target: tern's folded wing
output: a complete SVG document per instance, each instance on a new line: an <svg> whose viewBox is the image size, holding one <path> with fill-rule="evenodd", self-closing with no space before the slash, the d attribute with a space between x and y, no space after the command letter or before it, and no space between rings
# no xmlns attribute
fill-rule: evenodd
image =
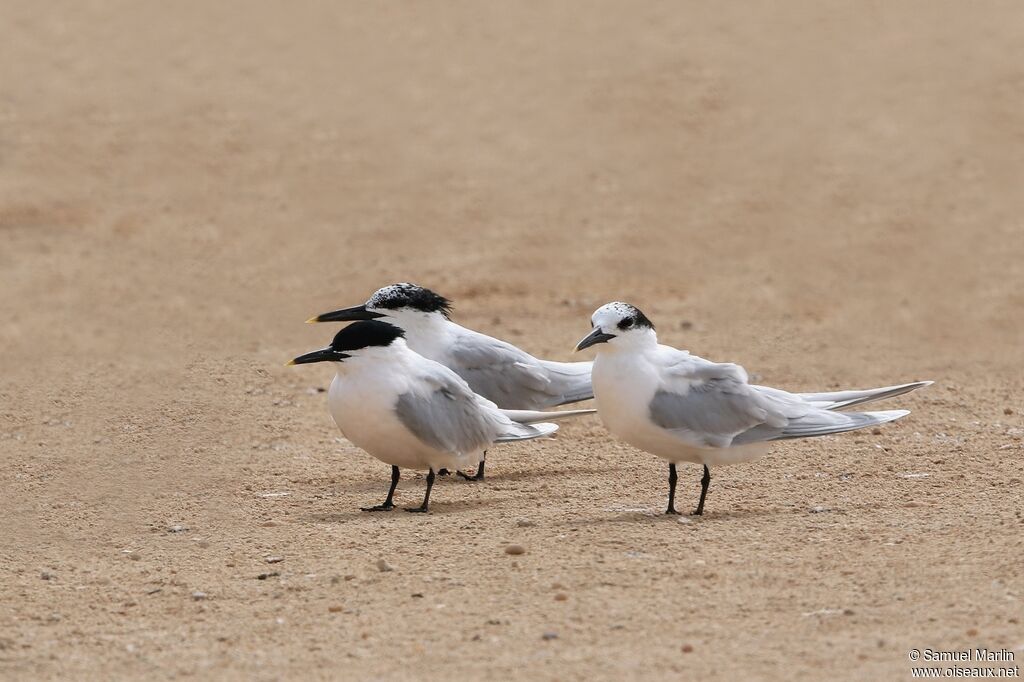
<svg viewBox="0 0 1024 682"><path fill-rule="evenodd" d="M708 447L728 447L736 435L765 422L768 416L766 409L742 385L726 378L696 381L682 391L658 390L649 404L650 416L653 422L662 428L672 431L682 439L694 445Z"/></svg>
<svg viewBox="0 0 1024 682"><path fill-rule="evenodd" d="M747 375L741 366L727 363L714 363L684 352L663 352L659 358L662 363L662 385L655 393L649 405L649 413L652 421L659 426L670 431L688 443L704 447L729 447L737 435L762 424L780 426L786 423L786 405L777 397L770 398L747 384Z"/></svg>
<svg viewBox="0 0 1024 682"><path fill-rule="evenodd" d="M681 352L666 349L658 355L662 366L663 384L650 403L650 418L661 427L669 430L688 443L706 447L727 447L774 440L812 437L845 432L897 419L907 414L905 410L882 412L846 413L823 409L807 399L821 397L794 394L775 388L749 385L745 370L737 365L715 363Z"/></svg>
<svg viewBox="0 0 1024 682"><path fill-rule="evenodd" d="M553 385L548 373L538 360L519 348L494 338L467 331L455 339L450 349L450 365L470 386L474 391L504 408L513 409L539 409L561 403L561 397L557 387Z"/></svg>
<svg viewBox="0 0 1024 682"><path fill-rule="evenodd" d="M395 408L398 418L409 431L425 444L439 451L460 455L481 451L493 441L495 433L492 423L486 419L475 402L455 392L443 388L425 393L410 392L400 395Z"/></svg>

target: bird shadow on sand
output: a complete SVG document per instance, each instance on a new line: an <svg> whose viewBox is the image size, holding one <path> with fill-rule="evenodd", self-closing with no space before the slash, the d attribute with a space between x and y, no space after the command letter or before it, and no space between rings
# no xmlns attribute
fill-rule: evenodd
<svg viewBox="0 0 1024 682"><path fill-rule="evenodd" d="M769 517L780 514L780 510L766 509L742 509L718 512L706 511L702 516L693 516L688 510L676 515L665 514L663 509L647 508L607 509L600 510L614 515L597 517L584 520L562 521L553 525L574 526L598 526L610 524L650 524L671 523L679 525L696 527L702 525L723 523Z"/></svg>
<svg viewBox="0 0 1024 682"><path fill-rule="evenodd" d="M555 479L584 474L607 474L607 468L583 468L557 469L553 470L540 468L506 473L498 472L494 473L488 468L485 480L478 483L485 485L489 482L499 483L506 482L524 481L536 479ZM443 477L439 480L449 479L461 483L469 483L453 473L448 477Z"/></svg>
<svg viewBox="0 0 1024 682"><path fill-rule="evenodd" d="M403 507L415 507L421 498L415 494L407 500L397 500L395 509L388 512L365 512L358 508L347 509L334 512L308 514L300 517L301 521L312 523L347 523L363 519L379 517L383 520L397 517L415 521L422 518L423 514L413 514L403 511ZM476 497L472 499L447 501L443 500L431 500L428 518L453 514L461 515L468 512L474 512L511 501L529 501L543 498L539 495L522 495L518 494L500 497ZM368 507L376 502L367 501Z"/></svg>
<svg viewBox="0 0 1024 682"><path fill-rule="evenodd" d="M500 484L506 482L527 481L537 479L557 479L584 474L604 474L608 470L603 468L577 468L552 470L540 468L506 473L500 471L494 472L489 468L483 481L467 481L453 471L447 476L437 476L434 486L460 485L486 488L489 483ZM321 487L325 491L333 491L343 493L386 493L388 485L388 477L383 477L362 479L309 487ZM408 484L410 491L416 486L425 485L426 474L418 472L411 474L403 473L398 491L402 491ZM472 474L472 471L463 473Z"/></svg>

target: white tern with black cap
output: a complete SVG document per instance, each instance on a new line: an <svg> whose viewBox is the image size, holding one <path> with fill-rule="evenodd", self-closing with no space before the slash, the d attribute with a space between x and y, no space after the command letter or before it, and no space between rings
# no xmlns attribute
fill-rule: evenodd
<svg viewBox="0 0 1024 682"><path fill-rule="evenodd" d="M885 423L910 414L907 410L844 413L836 411L905 393L933 383L925 381L874 389L818 393L794 393L749 383L746 371L737 364L712 362L658 342L653 323L637 308L626 303L612 302L597 309L592 317L593 331L578 343L576 350L597 346L598 351L593 370L593 382L598 414L609 431L629 444L669 461L669 493L667 513L675 514L676 463L689 462L704 465L700 498L694 514L702 514L710 480L709 467L752 460L766 453L771 441L835 434Z"/></svg>
<svg viewBox="0 0 1024 682"><path fill-rule="evenodd" d="M422 504L406 511L426 512L436 471L444 467L456 469L476 463L484 449L495 443L530 439L552 435L559 428L548 421L591 412L587 411L548 412L501 410L490 401L478 395L453 371L410 350L399 327L381 321L360 321L337 332L330 346L295 358L287 364L331 362L337 371L328 392L328 406L335 423L347 439L376 458L392 466L391 484L385 503L362 509L366 511L387 511L394 508L393 499L401 468L428 470L427 487Z"/></svg>

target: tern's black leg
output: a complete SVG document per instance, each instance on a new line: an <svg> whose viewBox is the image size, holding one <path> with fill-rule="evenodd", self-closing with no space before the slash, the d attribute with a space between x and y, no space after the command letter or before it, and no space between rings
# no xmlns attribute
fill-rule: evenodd
<svg viewBox="0 0 1024 682"><path fill-rule="evenodd" d="M398 466L392 466L391 484L389 490L386 500L382 504L371 507L361 507L362 511L372 512L381 511L391 511L394 507L393 500L393 496L400 478L400 471Z"/></svg>
<svg viewBox="0 0 1024 682"><path fill-rule="evenodd" d="M429 499L431 491L435 478L435 474L432 468L430 469L426 479L427 486L425 495L422 503L420 507L412 508L405 508L405 512L424 513L428 512Z"/></svg>
<svg viewBox="0 0 1024 682"><path fill-rule="evenodd" d="M711 478L708 466L705 463L704 468L704 473L701 479L702 489L698 505L695 511L691 515L703 515L704 504Z"/></svg>
<svg viewBox="0 0 1024 682"><path fill-rule="evenodd" d="M481 458L476 472L472 477L458 470L457 474L466 480L471 481L480 481L484 479L485 459ZM484 451L483 456L486 457L486 451Z"/></svg>
<svg viewBox="0 0 1024 682"><path fill-rule="evenodd" d="M674 506L674 501L677 479L677 475L675 463L669 463L669 490L668 507L665 513L668 514L678 514Z"/></svg>

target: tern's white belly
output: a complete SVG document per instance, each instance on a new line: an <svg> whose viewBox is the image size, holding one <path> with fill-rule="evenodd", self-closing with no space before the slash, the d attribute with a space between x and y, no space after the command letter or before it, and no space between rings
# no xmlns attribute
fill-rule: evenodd
<svg viewBox="0 0 1024 682"><path fill-rule="evenodd" d="M328 404L332 417L344 436L350 441L374 457L388 464L405 468L418 469L463 468L469 463L459 461L449 453L442 452L428 446L413 435L399 419L395 410L397 394L388 390L366 390L355 382L347 382L336 376L329 391Z"/></svg>
<svg viewBox="0 0 1024 682"><path fill-rule="evenodd" d="M607 363L607 358L599 357L593 369L593 383L598 413L606 427L612 434L631 445L671 462L690 462L712 466L748 461L767 453L768 445L761 443L729 448L708 448L688 444L678 435L655 424L650 417L650 403L657 389L659 379L653 374L646 374L643 368L616 362L617 358Z"/></svg>

